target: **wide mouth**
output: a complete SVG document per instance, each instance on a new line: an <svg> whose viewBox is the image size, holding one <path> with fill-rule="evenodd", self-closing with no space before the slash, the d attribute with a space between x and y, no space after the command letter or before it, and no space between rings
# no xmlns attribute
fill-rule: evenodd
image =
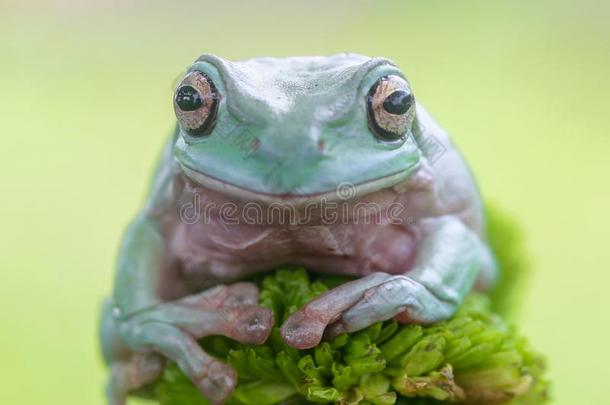
<svg viewBox="0 0 610 405"><path fill-rule="evenodd" d="M410 174L410 170L403 170L362 182L354 183L348 181L340 182L333 188L318 193L302 193L294 192L274 193L255 190L239 185L233 184L193 169L181 163L182 170L189 179L205 188L210 189L223 195L241 200L268 204L275 203L297 206L301 206L318 202L346 202L359 199L366 195L385 189L397 186L406 181Z"/></svg>

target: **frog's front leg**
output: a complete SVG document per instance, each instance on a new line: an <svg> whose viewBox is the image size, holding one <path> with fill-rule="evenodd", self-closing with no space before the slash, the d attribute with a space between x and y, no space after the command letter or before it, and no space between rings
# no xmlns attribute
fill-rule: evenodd
<svg viewBox="0 0 610 405"><path fill-rule="evenodd" d="M356 331L376 322L396 317L402 322L430 323L447 319L458 309L464 298L472 288L482 267L493 263L487 263L489 258L488 249L478 236L455 217L447 216L421 223L426 235L420 243L413 268L406 275L392 275L384 273L374 273L336 288L313 300L291 316L282 326L282 336L288 344L301 349L315 347L326 333L329 337L342 332Z"/></svg>
<svg viewBox="0 0 610 405"><path fill-rule="evenodd" d="M171 302L161 302L157 296L156 291L161 273L165 244L159 231L157 221L147 216L140 216L128 230L122 246L112 306L112 322L105 322L106 331L102 331L103 336L118 336L123 344L134 354L158 353L175 362L211 402L220 403L231 393L236 383L236 373L231 367L216 360L203 351L196 340L208 335L224 335L243 343L260 344L266 340L273 326L272 312L268 309L255 306L258 301L258 289L251 283L239 283L229 286L221 286ZM119 384L115 383L109 395L110 404L121 403L129 389L137 388L123 382ZM109 358L110 364L121 360Z"/></svg>

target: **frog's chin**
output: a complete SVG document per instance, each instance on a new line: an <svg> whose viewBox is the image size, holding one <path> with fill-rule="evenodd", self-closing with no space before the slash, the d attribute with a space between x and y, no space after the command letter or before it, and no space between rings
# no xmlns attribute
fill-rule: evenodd
<svg viewBox="0 0 610 405"><path fill-rule="evenodd" d="M274 193L262 192L235 185L192 169L181 164L183 173L192 181L203 187L207 188L230 198L234 198L243 201L249 201L269 204L274 203L283 203L297 206L301 206L310 203L323 201L328 202L357 200L367 195L386 189L397 192L401 192L409 180L409 171L396 172L367 181L355 184L347 181L339 184L333 189L316 193Z"/></svg>

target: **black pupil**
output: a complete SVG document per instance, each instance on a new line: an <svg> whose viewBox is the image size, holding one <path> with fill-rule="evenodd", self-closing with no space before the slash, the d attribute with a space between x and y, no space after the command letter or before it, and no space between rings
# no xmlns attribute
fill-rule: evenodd
<svg viewBox="0 0 610 405"><path fill-rule="evenodd" d="M408 111L411 106L412 102L412 95L408 92L404 90L396 90L387 97L384 102L383 105L384 110L391 114L398 115L404 114Z"/></svg>
<svg viewBox="0 0 610 405"><path fill-rule="evenodd" d="M203 105L203 101L201 95L196 89L189 85L185 85L178 90L176 96L176 102L180 109L184 111L194 111L198 109Z"/></svg>

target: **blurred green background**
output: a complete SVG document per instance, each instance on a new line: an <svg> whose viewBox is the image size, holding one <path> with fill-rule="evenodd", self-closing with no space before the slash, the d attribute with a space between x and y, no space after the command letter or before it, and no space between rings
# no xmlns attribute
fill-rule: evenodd
<svg viewBox="0 0 610 405"><path fill-rule="evenodd" d="M605 385L610 372L608 308L610 304L610 193L607 176L610 172L610 79L610 3L603 1L392 1L278 2L36 1L0 0L0 171L1 180L0 221L0 404L101 404L104 373L97 351L96 325L99 302L111 289L114 259L121 232L141 203L156 156L173 123L171 89L180 72L200 53L211 52L233 59L265 55L328 54L345 51L392 57L411 78L417 96L452 134L478 177L484 196L500 204L522 222L536 267L524 300L521 325L535 346L548 355L556 404L610 404Z"/></svg>

